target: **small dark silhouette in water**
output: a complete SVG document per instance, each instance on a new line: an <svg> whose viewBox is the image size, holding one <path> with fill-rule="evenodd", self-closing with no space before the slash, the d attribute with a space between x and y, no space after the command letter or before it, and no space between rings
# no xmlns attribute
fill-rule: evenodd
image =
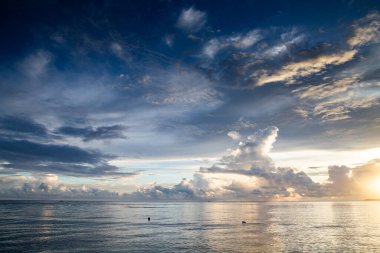
<svg viewBox="0 0 380 253"><path fill-rule="evenodd" d="M148 216L148 223L151 219L150 216L149 218Z"/></svg>
<svg viewBox="0 0 380 253"><path fill-rule="evenodd" d="M246 221L242 221L242 224L246 224Z"/></svg>

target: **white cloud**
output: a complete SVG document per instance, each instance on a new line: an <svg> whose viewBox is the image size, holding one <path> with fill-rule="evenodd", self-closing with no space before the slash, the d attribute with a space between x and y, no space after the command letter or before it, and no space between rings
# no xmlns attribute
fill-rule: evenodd
<svg viewBox="0 0 380 253"><path fill-rule="evenodd" d="M274 82L283 82L287 84L292 84L296 82L298 78L305 77L319 73L328 68L329 66L340 65L353 60L358 53L358 49L357 47L380 41L380 15L378 11L374 11L353 23L352 28L352 35L348 37L347 42L349 48L344 51L337 53L321 55L314 58L298 62L292 62L285 65L280 69L269 74L265 73L256 78L255 73L252 78L256 79L256 85L259 86ZM300 35L284 43L279 44L267 50L264 55L273 56L287 52L287 46L298 43L304 39L303 35ZM289 35L283 37L289 39Z"/></svg>
<svg viewBox="0 0 380 253"><path fill-rule="evenodd" d="M274 164L272 160L268 155L277 137L278 131L278 127L270 127L257 131L255 134L247 136L244 140L241 140L236 148L227 150L227 154L222 157L219 164L216 164L209 168L202 168L202 172L224 172L242 174L250 174L252 169L261 169L267 171L272 171L274 168ZM240 134L236 132L235 136Z"/></svg>
<svg viewBox="0 0 380 253"><path fill-rule="evenodd" d="M172 47L174 43L174 35L170 34L168 35L166 35L163 39L165 43L168 47Z"/></svg>
<svg viewBox="0 0 380 253"><path fill-rule="evenodd" d="M242 138L240 134L241 133L239 133L236 131L231 131L227 133L228 136L234 140L240 140Z"/></svg>
<svg viewBox="0 0 380 253"><path fill-rule="evenodd" d="M233 124L232 127L237 130L248 129L252 129L256 128L257 124L243 117L240 117L238 121Z"/></svg>
<svg viewBox="0 0 380 253"><path fill-rule="evenodd" d="M110 48L113 54L114 53L117 57L122 58L124 57L124 52L123 48L119 43L115 42L113 42L112 44L111 42Z"/></svg>
<svg viewBox="0 0 380 253"><path fill-rule="evenodd" d="M232 36L217 38L212 39L207 42L203 48L202 54L209 58L213 58L219 51L226 48L231 47L238 49L247 49L254 45L259 41L263 39L262 31L258 30L252 30L245 34L240 34Z"/></svg>
<svg viewBox="0 0 380 253"><path fill-rule="evenodd" d="M356 78L344 78L331 83L327 83L318 85L312 85L300 88L292 91L292 92L297 94L299 98L304 99L317 100L322 99L333 96L334 95L342 93L346 93L350 88L355 81L356 83Z"/></svg>
<svg viewBox="0 0 380 253"><path fill-rule="evenodd" d="M328 171L329 173L329 183L325 185L325 189L326 193L330 195L351 198L361 199L366 198L377 197L380 192L380 159L376 159L368 162L362 165L357 166L352 168L345 166L330 166Z"/></svg>
<svg viewBox="0 0 380 253"><path fill-rule="evenodd" d="M352 25L353 29L353 34L348 38L347 42L351 47L360 46L373 42L378 42L380 38L380 13L377 11L373 11L364 17L358 20Z"/></svg>
<svg viewBox="0 0 380 253"><path fill-rule="evenodd" d="M118 198L121 196L116 192L107 190L94 186L89 187L85 185L75 184L66 184L59 180L57 175L53 174L35 174L30 176L13 175L3 176L0 177L0 196L11 198L19 198L26 199L24 198L49 199L53 198L60 199L107 199Z"/></svg>
<svg viewBox="0 0 380 253"><path fill-rule="evenodd" d="M191 7L192 8L182 10L177 22L177 27L187 32L192 33L197 32L202 29L204 25L205 25L207 20L207 16L206 13Z"/></svg>
<svg viewBox="0 0 380 253"><path fill-rule="evenodd" d="M236 148L227 150L227 154L222 157L219 162L210 167L200 169L200 173L196 173L191 180L184 179L178 184L171 188L155 185L143 189L136 193L137 195L132 194L135 198L162 199L205 199L256 200L260 199L265 200L279 198L297 198L303 196L317 196L320 192L320 185L315 183L303 172L296 172L292 169L286 168L276 168L272 160L268 155L277 137L278 129L275 127L268 127L268 128L260 130L240 141ZM241 134L229 132L229 135L235 136Z"/></svg>
<svg viewBox="0 0 380 253"><path fill-rule="evenodd" d="M42 50L39 51L33 54L28 57L21 63L20 67L23 72L28 76L33 78L37 78L45 74L52 59L51 55L49 52Z"/></svg>
<svg viewBox="0 0 380 253"><path fill-rule="evenodd" d="M377 98L367 95L362 97L359 91L363 89L359 80L355 77L348 77L318 85L312 85L300 88L292 91L299 99L310 104L307 108L302 108L301 110L309 115L312 114L315 116L320 117L324 121L333 121L347 119L351 118L350 113L353 111L361 109L370 108L378 104Z"/></svg>
<svg viewBox="0 0 380 253"><path fill-rule="evenodd" d="M212 82L202 75L192 70L176 69L170 69L166 71L160 71L151 75L148 93L145 97L146 101L152 104L161 105L177 105L181 106L196 105L201 105L214 106L220 103L222 94L216 90Z"/></svg>
<svg viewBox="0 0 380 253"><path fill-rule="evenodd" d="M256 43L263 38L263 37L260 30L253 30L242 36L239 36L234 38L230 38L232 43L236 48L245 49L246 49L252 46Z"/></svg>
<svg viewBox="0 0 380 253"><path fill-rule="evenodd" d="M279 70L271 74L264 74L259 77L256 82L256 86L261 86L269 83L276 82L283 82L289 84L295 83L298 78L303 77L309 76L320 72L330 66L342 64L352 60L358 51L354 50L350 50L344 52L335 54L321 55L315 58L310 59L303 61L290 63L284 66Z"/></svg>
<svg viewBox="0 0 380 253"><path fill-rule="evenodd" d="M309 117L309 113L308 110L305 109L301 107L297 107L293 109L294 112L303 118L306 119Z"/></svg>
<svg viewBox="0 0 380 253"><path fill-rule="evenodd" d="M347 119L352 117L348 114L355 110L370 108L378 104L378 101L374 98L370 97L364 98L359 98L354 95L347 94L347 96L342 95L341 97L334 99L327 100L323 102L318 103L314 108L314 115L318 116L322 116L322 120L326 121L330 121Z"/></svg>
<svg viewBox="0 0 380 253"><path fill-rule="evenodd" d="M300 33L297 28L293 27L290 31L282 33L281 36L281 41L276 44L265 51L263 54L266 57L272 58L278 56L280 56L288 52L291 47L300 43L305 40L305 35Z"/></svg>

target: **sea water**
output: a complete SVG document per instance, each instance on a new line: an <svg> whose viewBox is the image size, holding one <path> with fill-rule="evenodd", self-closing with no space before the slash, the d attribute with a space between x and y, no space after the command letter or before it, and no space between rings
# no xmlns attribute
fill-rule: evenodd
<svg viewBox="0 0 380 253"><path fill-rule="evenodd" d="M380 252L380 202L227 202L135 203L126 202L54 201L0 201L0 252L224 252ZM147 217L151 217L150 223Z"/></svg>

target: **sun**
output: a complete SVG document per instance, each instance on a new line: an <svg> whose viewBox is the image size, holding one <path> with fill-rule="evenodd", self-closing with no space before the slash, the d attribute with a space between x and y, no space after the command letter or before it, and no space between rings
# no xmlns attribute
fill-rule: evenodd
<svg viewBox="0 0 380 253"><path fill-rule="evenodd" d="M373 181L371 181L369 185L371 189L372 190L380 194L380 177L375 178Z"/></svg>

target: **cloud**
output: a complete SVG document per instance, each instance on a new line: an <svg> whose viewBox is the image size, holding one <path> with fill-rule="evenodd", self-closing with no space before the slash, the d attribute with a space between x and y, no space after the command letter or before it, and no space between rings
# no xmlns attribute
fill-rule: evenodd
<svg viewBox="0 0 380 253"><path fill-rule="evenodd" d="M292 48L296 46L305 40L306 36L298 31L300 30L295 27L289 30L291 31L287 31L281 34L280 38L281 38L279 42L276 43L272 46L267 49L263 52L263 56L270 58L275 58L279 56L281 56L289 52Z"/></svg>
<svg viewBox="0 0 380 253"><path fill-rule="evenodd" d="M220 164L216 164L210 168L202 168L202 172L224 172L242 174L250 174L251 170L259 168L264 170L271 171L275 168L272 159L267 155L271 149L273 144L277 137L278 131L278 127L269 127L258 131L254 134L249 136L244 140L240 141L237 148L228 150L228 153L220 159L221 163Z"/></svg>
<svg viewBox="0 0 380 253"><path fill-rule="evenodd" d="M51 55L48 51L40 50L33 54L32 54L26 58L22 63L21 61L20 67L21 71L27 76L33 78L38 78L44 74L45 74L52 59Z"/></svg>
<svg viewBox="0 0 380 253"><path fill-rule="evenodd" d="M367 16L354 22L349 28L350 36L342 41L330 42L324 35L307 32L298 27L285 28L273 27L269 29L262 28L253 30L245 34L238 33L230 36L222 36L211 39L204 44L201 53L204 59L202 66L207 73L212 73L212 77L230 86L248 87L252 88L278 82L285 84L305 84L305 79L314 80L330 75L335 75L337 70L340 71L348 63L354 64L362 59L365 52L364 47L379 41L380 13L371 11ZM241 43L247 41L250 43Z"/></svg>
<svg viewBox="0 0 380 253"><path fill-rule="evenodd" d="M126 128L127 127L120 125L115 125L111 126L107 126L99 127L95 128L91 127L80 128L76 127L71 127L67 126L58 128L55 132L59 134L67 135L68 136L79 137L83 139L84 141L101 140L113 139L118 138L127 138L124 136L124 132Z"/></svg>
<svg viewBox="0 0 380 253"><path fill-rule="evenodd" d="M297 107L293 109L294 112L300 116L305 119L309 118L309 114L308 110L305 109L300 107Z"/></svg>
<svg viewBox="0 0 380 253"><path fill-rule="evenodd" d="M231 131L227 133L228 136L234 140L240 140L242 138L240 134L241 133L239 133L236 131Z"/></svg>
<svg viewBox="0 0 380 253"><path fill-rule="evenodd" d="M352 26L352 33L346 41L349 47L349 48L338 53L323 54L313 58L302 61L289 63L285 65L279 70L269 74L265 73L257 78L256 85L259 86L274 82L283 82L289 84L295 83L298 79L319 73L331 66L343 64L352 60L358 53L359 47L374 42L378 42L380 38L380 15L377 11L373 11L364 17L354 22ZM284 48L280 46L277 51L281 52ZM301 40L301 37L297 38Z"/></svg>
<svg viewBox="0 0 380 253"><path fill-rule="evenodd" d="M139 189L135 192L131 194L126 194L125 196L130 199L141 200L193 200L197 199L197 197L190 182L184 178L180 183L171 187L165 187L158 185L155 183L152 185L147 187L143 187Z"/></svg>
<svg viewBox="0 0 380 253"><path fill-rule="evenodd" d="M375 97L369 96L362 97L359 91L364 89L360 84L360 80L356 77L348 77L318 85L311 85L299 88L292 91L300 100L308 103L310 103L312 110L302 109L307 115L313 115L320 118L324 121L333 121L347 119L351 118L350 114L354 111L367 108L371 108L379 104Z"/></svg>
<svg viewBox="0 0 380 253"><path fill-rule="evenodd" d="M169 47L172 47L174 43L174 37L176 37L172 34L167 34L169 35L164 36L163 41L164 39L165 44Z"/></svg>
<svg viewBox="0 0 380 253"><path fill-rule="evenodd" d="M352 28L353 29L352 34L347 40L348 44L353 47L360 46L373 42L379 42L380 36L380 13L377 11L372 11L362 18L353 23Z"/></svg>
<svg viewBox="0 0 380 253"><path fill-rule="evenodd" d="M248 49L259 41L263 39L262 31L258 30L252 30L245 34L241 34L233 36L224 37L211 39L204 46L202 51L203 55L209 58L213 58L217 55L220 50L231 47L237 49Z"/></svg>
<svg viewBox="0 0 380 253"><path fill-rule="evenodd" d="M247 137L244 141L240 141L237 148L228 150L228 154L222 157L219 162L210 167L201 168L199 173L195 173L192 179L184 179L178 184L171 187L165 187L155 184L144 187L134 193L125 196L130 199L169 200L264 200L314 198L342 198L361 199L376 195L375 191L380 186L380 159L372 160L365 164L352 168L345 166L329 166L328 171L329 177L327 183L323 184L316 183L304 172L289 168L276 167L268 155L279 131L276 127L269 127L258 131L254 134Z"/></svg>
<svg viewBox="0 0 380 253"><path fill-rule="evenodd" d="M350 173L352 173L350 168L346 166L329 166L328 171L329 176L328 181L330 182L327 187L328 187L328 191L331 195L335 195L339 196L344 195L351 195L357 191L356 186L354 186L354 182Z"/></svg>
<svg viewBox="0 0 380 253"><path fill-rule="evenodd" d="M317 100L324 99L338 94L345 93L349 90L353 83L357 81L355 78L346 78L338 80L334 82L327 83L318 85L311 85L297 89L293 90L292 92L297 94L297 95L300 99Z"/></svg>
<svg viewBox="0 0 380 253"><path fill-rule="evenodd" d="M85 150L75 146L39 143L23 140L0 139L0 160L6 162L0 166L17 171L44 172L50 172L68 175L83 176L116 176L131 176L137 173L120 172L118 167L110 165L106 162L113 157L94 151Z"/></svg>
<svg viewBox="0 0 380 253"><path fill-rule="evenodd" d="M13 174L20 171L37 172L51 172L68 175L85 176L109 176L111 177L132 176L137 173L122 172L116 167L108 164L108 160L112 159L113 156L103 154L97 151L83 149L72 145L62 144L52 144L57 141L62 141L62 138L57 133L71 136L80 137L85 141L104 139L121 138L125 138L123 132L125 128L121 125L117 125L106 127L99 127L94 129L90 127L84 128L62 127L57 131L52 133L43 125L26 117L2 116L0 119L0 132L2 136L0 139L0 166L2 174Z"/></svg>
<svg viewBox="0 0 380 253"><path fill-rule="evenodd" d="M110 45L110 51L118 58L128 65L132 63L133 62L131 52L130 52L124 47L123 47L122 43L113 41Z"/></svg>
<svg viewBox="0 0 380 253"><path fill-rule="evenodd" d="M232 128L237 130L252 129L256 128L257 126L257 124L243 117L240 117L239 120L232 125Z"/></svg>
<svg viewBox="0 0 380 253"><path fill-rule="evenodd" d="M7 116L2 116L0 119L0 132L4 138L4 136L12 137L10 136L17 137L35 138L38 137L48 137L48 131L45 126L25 117Z"/></svg>
<svg viewBox="0 0 380 253"><path fill-rule="evenodd" d="M220 103L222 95L215 87L214 83L209 80L204 76L196 71L184 69L170 69L166 71L159 71L153 74L149 84L145 100L150 103L156 105L175 105L184 106L195 105L214 106Z"/></svg>
<svg viewBox="0 0 380 253"><path fill-rule="evenodd" d="M187 32L192 33L199 32L197 31L201 30L206 23L207 19L207 17L206 13L196 9L193 7L188 8L190 9L183 9L177 21L177 27Z"/></svg>
<svg viewBox="0 0 380 253"><path fill-rule="evenodd" d="M329 178L329 183L325 185L326 190L325 191L327 195L349 198L358 198L356 199L370 198L377 195L379 190L378 188L380 183L380 159L376 159L370 161L365 164L352 168L345 166L331 166L328 168Z"/></svg>
<svg viewBox="0 0 380 253"><path fill-rule="evenodd" d="M4 177L0 177L0 196L3 198L19 198L23 199L27 198L44 199L119 199L122 197L119 193L94 186L90 187L82 184L66 184L60 181L56 174L34 174L30 176L24 176L16 175Z"/></svg>
<svg viewBox="0 0 380 253"><path fill-rule="evenodd" d="M314 115L321 116L322 120L326 121L330 121L347 119L352 117L348 114L355 110L370 108L376 105L378 105L378 101L374 98L370 97L364 98L358 98L353 95L349 95L346 97L328 100L320 103L315 106L314 111Z"/></svg>
<svg viewBox="0 0 380 253"><path fill-rule="evenodd" d="M223 174L216 177L204 174L196 173L191 180L183 178L180 183L175 185L172 187L167 187L161 186L155 183L139 189L134 193L124 195L127 199L138 200L183 200L197 201L212 200L230 200L247 199L247 194L253 188L246 184L253 182L245 177L240 176L239 180L223 177ZM236 187L240 190L235 190Z"/></svg>
<svg viewBox="0 0 380 253"><path fill-rule="evenodd" d="M114 53L117 57L122 58L124 57L124 52L123 48L119 43L115 42L113 42L112 44L111 42L110 48L113 54Z"/></svg>
<svg viewBox="0 0 380 253"><path fill-rule="evenodd" d="M369 108L373 108L379 104L379 95L374 91L374 87L377 85L374 81L378 79L376 75L376 71L378 59L377 49L376 45L369 45L379 41L380 15L377 11L368 13L368 15L354 22L351 27L351 34L345 42L351 51L356 51L360 58L358 56L358 62L350 68L338 72L326 77L318 84L308 85L291 91L302 101L302 110L307 113L308 117L315 117L320 118L324 121L339 121L353 118L353 112ZM298 77L288 76L285 78L281 77L277 79L287 79L292 83ZM270 76L269 79L264 79L264 82L270 80Z"/></svg>
<svg viewBox="0 0 380 253"><path fill-rule="evenodd" d="M293 169L289 168L277 168L269 156L269 153L277 137L278 131L278 127L270 127L260 130L244 139L240 137L238 147L227 150L227 154L222 157L219 162L209 167L204 167L200 168L200 173L196 173L191 180L184 179L178 184L173 187L163 187L156 184L152 186L144 188L137 192L135 197L141 199L198 199L203 200L207 199L242 200L264 200L282 198L298 198L304 196L312 197L321 196L322 192L320 185L314 182L303 172L297 172ZM239 134L230 132L229 135L234 135Z"/></svg>
<svg viewBox="0 0 380 253"><path fill-rule="evenodd" d="M330 66L339 65L347 62L352 60L357 53L357 50L349 50L341 53L325 55L321 55L315 58L303 61L290 63L285 65L279 70L271 74L264 74L259 77L256 82L256 86L261 86L269 83L276 82L283 82L289 84L295 83L299 78L304 77L321 72Z"/></svg>

